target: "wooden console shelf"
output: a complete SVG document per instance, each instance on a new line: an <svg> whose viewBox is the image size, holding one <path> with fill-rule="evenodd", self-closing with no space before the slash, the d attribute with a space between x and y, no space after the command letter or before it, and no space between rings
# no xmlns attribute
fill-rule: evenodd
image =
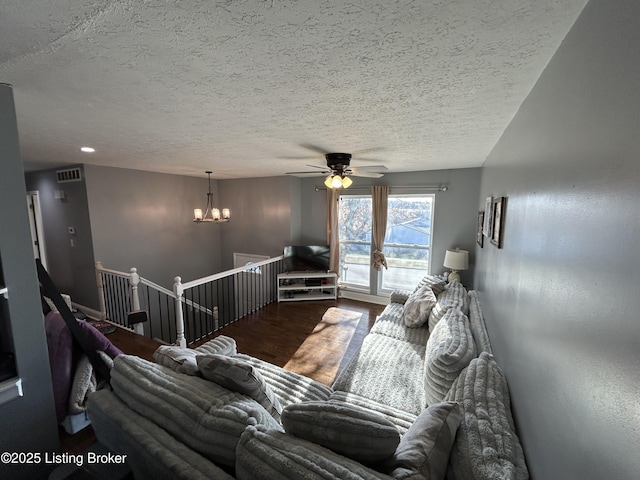
<svg viewBox="0 0 640 480"><path fill-rule="evenodd" d="M332 272L291 272L278 274L278 302L285 301L291 301L337 299L337 274Z"/></svg>

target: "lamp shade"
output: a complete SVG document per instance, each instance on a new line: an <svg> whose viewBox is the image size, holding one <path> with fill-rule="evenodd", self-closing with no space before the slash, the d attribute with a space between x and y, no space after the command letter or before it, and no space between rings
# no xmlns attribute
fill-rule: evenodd
<svg viewBox="0 0 640 480"><path fill-rule="evenodd" d="M456 271L467 270L468 268L468 251L464 250L457 249L455 250L447 250L446 252L443 266L446 268L449 268Z"/></svg>

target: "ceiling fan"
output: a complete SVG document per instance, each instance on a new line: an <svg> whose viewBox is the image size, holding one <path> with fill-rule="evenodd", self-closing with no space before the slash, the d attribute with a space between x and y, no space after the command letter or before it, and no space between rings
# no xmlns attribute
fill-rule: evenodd
<svg viewBox="0 0 640 480"><path fill-rule="evenodd" d="M350 166L352 154L348 153L339 153L327 152L317 147L304 145L306 147L324 154L326 161L326 167L309 164L307 165L318 170L291 172L285 174L302 176L311 175L328 175L324 183L329 188L348 188L353 182L348 176L380 178L387 169L384 165L374 165L355 167Z"/></svg>

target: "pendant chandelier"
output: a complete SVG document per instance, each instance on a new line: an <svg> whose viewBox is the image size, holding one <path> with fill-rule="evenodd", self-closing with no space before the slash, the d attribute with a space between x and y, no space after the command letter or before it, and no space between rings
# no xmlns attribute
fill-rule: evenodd
<svg viewBox="0 0 640 480"><path fill-rule="evenodd" d="M230 218L230 210L227 208L223 208L221 212L220 209L214 207L213 198L213 194L211 188L211 177L212 171L207 171L209 185L207 195L207 205L203 215L203 210L198 208L194 209L194 217L193 221L197 223L210 222L214 222L219 223L228 222Z"/></svg>

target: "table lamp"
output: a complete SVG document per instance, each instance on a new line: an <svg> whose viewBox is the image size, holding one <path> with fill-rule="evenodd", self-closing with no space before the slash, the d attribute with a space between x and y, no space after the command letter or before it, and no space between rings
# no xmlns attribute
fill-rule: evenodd
<svg viewBox="0 0 640 480"><path fill-rule="evenodd" d="M444 267L452 270L448 277L449 282L456 280L460 281L460 276L458 271L468 270L468 251L457 248L454 250L447 250L445 256L444 263Z"/></svg>

